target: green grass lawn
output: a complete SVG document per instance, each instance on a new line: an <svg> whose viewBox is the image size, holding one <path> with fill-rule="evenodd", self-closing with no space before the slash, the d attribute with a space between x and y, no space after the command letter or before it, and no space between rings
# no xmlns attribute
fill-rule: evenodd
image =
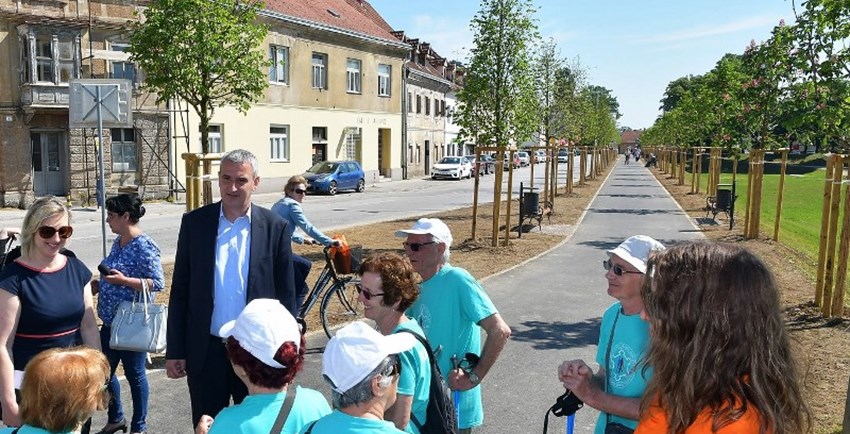
<svg viewBox="0 0 850 434"><path fill-rule="evenodd" d="M813 265L817 263L821 227L825 174L825 170L817 170L801 175L786 175L785 179L782 209L780 224L779 241L806 256ZM760 227L762 236L773 237L776 215L779 180L780 176L764 174ZM739 173L736 178L736 192L738 197L736 203L736 220L742 224L747 200L747 187L748 181L746 173ZM708 178L704 172L701 177L700 186L701 192L705 194ZM722 173L720 183L732 183L731 173ZM848 186L843 186L841 202ZM689 172L686 176L686 182L691 182ZM842 213L839 217L839 238L840 230ZM815 270L809 270L813 275ZM747 163L742 162L740 167Z"/></svg>

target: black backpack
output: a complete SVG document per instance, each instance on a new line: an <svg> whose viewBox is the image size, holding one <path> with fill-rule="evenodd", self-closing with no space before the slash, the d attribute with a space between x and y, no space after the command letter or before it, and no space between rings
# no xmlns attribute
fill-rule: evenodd
<svg viewBox="0 0 850 434"><path fill-rule="evenodd" d="M420 423L412 413L411 420L422 434L457 434L458 430L457 416L452 398L452 392L442 376L431 348L426 339L417 333L409 330L399 330L402 332L411 334L424 346L428 354L431 368L431 381L425 423Z"/></svg>

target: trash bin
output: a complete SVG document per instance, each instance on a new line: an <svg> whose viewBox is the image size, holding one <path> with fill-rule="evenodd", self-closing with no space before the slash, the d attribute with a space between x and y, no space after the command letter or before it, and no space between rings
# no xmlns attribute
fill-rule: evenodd
<svg viewBox="0 0 850 434"><path fill-rule="evenodd" d="M732 206L733 199L732 188L731 184L718 184L716 194L716 208L727 213L731 210Z"/></svg>
<svg viewBox="0 0 850 434"><path fill-rule="evenodd" d="M522 199L522 217L537 215L539 206L539 193L535 192L524 192Z"/></svg>

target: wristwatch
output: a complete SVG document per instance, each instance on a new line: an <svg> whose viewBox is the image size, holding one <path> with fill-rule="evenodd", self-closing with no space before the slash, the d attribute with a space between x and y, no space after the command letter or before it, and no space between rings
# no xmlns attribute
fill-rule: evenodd
<svg viewBox="0 0 850 434"><path fill-rule="evenodd" d="M480 382L480 378L475 373L472 369L467 372L467 375L469 379L472 384L476 385Z"/></svg>

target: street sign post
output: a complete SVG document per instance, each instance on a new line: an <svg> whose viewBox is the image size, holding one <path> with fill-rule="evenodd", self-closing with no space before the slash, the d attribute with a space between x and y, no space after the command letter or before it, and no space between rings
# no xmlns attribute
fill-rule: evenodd
<svg viewBox="0 0 850 434"><path fill-rule="evenodd" d="M104 127L110 128L114 127L129 128L133 126L131 99L132 99L132 83L126 79L74 79L70 83L69 127L74 128L96 128L98 141L98 166L99 172L98 179L100 187L97 192L99 205L101 209L102 248L103 258L107 257L106 242L105 179L104 170L103 131Z"/></svg>

